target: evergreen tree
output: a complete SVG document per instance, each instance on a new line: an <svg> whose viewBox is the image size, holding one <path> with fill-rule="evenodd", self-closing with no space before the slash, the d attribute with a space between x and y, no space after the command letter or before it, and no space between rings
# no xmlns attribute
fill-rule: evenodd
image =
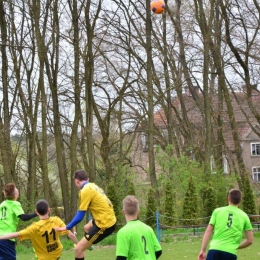
<svg viewBox="0 0 260 260"><path fill-rule="evenodd" d="M112 202L115 214L117 219L120 219L121 217L121 215L119 211L119 204L118 197L116 191L115 185L112 181L108 186L107 191L107 196L110 200Z"/></svg>
<svg viewBox="0 0 260 260"><path fill-rule="evenodd" d="M165 214L164 212L165 217L164 224L168 226L173 226L176 224L175 207L175 200L172 187L172 183L169 181L167 181L165 191Z"/></svg>
<svg viewBox="0 0 260 260"><path fill-rule="evenodd" d="M182 221L183 225L193 225L198 224L198 211L197 200L198 202L196 191L195 184L192 177L190 176L189 182L188 184L188 188L185 195L184 199Z"/></svg>
<svg viewBox="0 0 260 260"><path fill-rule="evenodd" d="M134 195L134 197L136 193L135 192L135 187L133 182L131 181L128 186L128 189L127 194L130 195Z"/></svg>
<svg viewBox="0 0 260 260"><path fill-rule="evenodd" d="M243 209L247 214L251 215L255 215L256 213L256 208L255 199L253 193L252 186L251 188L249 177L247 176L245 176L244 181L243 199L242 200Z"/></svg>
<svg viewBox="0 0 260 260"><path fill-rule="evenodd" d="M156 204L155 199L154 192L152 188L150 188L148 193L148 197L146 213L146 221L145 221L147 225L151 226L153 229L156 225Z"/></svg>
<svg viewBox="0 0 260 260"><path fill-rule="evenodd" d="M213 211L216 207L216 195L214 191L214 189L211 184L212 183L208 183L208 186L202 190L202 194L203 208L203 217L209 217L211 216ZM204 220L204 223L208 223L209 219L210 218L208 218Z"/></svg>

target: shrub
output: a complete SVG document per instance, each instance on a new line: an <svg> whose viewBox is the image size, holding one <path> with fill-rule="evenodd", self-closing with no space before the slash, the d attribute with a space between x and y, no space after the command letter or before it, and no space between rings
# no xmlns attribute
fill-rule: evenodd
<svg viewBox="0 0 260 260"><path fill-rule="evenodd" d="M255 200L248 176L245 176L243 184L243 199L242 201L243 209L247 214L251 215L255 215L256 213L256 209Z"/></svg>
<svg viewBox="0 0 260 260"><path fill-rule="evenodd" d="M165 217L164 224L168 226L173 226L176 224L175 205L175 198L173 193L172 184L169 180L166 184L165 191L165 206L164 213Z"/></svg>
<svg viewBox="0 0 260 260"><path fill-rule="evenodd" d="M198 214L197 197L195 185L192 177L190 176L189 182L188 184L188 188L185 195L184 199L183 210L183 216L182 214L183 219L182 221L183 225L193 225L198 224Z"/></svg>
<svg viewBox="0 0 260 260"><path fill-rule="evenodd" d="M150 188L148 194L147 208L146 213L146 221L145 221L147 225L152 226L150 227L154 228L156 224L156 216L155 218L156 212L156 204L155 199L154 192L152 188Z"/></svg>

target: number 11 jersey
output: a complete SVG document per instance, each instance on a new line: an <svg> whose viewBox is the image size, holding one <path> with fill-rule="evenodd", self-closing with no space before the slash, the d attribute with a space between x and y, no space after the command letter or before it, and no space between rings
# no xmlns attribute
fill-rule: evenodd
<svg viewBox="0 0 260 260"><path fill-rule="evenodd" d="M57 260L61 255L63 247L59 237L61 235L67 234L69 232L68 230L60 232L61 231L55 231L52 227L64 227L65 223L58 217L51 217L44 220L40 220L31 224L30 226L24 229L19 232L19 237L21 241L24 240L29 239L31 240L36 253L39 260Z"/></svg>

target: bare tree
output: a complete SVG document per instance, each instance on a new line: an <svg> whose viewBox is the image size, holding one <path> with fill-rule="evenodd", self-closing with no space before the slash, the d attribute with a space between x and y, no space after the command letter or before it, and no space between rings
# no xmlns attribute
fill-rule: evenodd
<svg viewBox="0 0 260 260"><path fill-rule="evenodd" d="M10 100L9 91L9 81L8 72L9 72L7 51L8 45L8 37L11 35L8 35L8 27L6 19L6 13L5 11L7 2L6 4L2 0L0 3L0 10L1 16L0 20L1 40L2 40L1 47L1 77L3 97L0 108L0 130L2 134L0 135L0 139L1 159L3 167L4 174L4 178L6 182L15 181L17 180L15 170L15 158L12 151L10 135L11 131L11 121L13 110L13 105L9 106L14 102Z"/></svg>

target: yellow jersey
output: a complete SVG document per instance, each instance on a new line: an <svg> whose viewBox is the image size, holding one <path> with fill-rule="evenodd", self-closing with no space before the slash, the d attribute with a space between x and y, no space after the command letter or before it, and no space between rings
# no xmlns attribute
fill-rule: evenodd
<svg viewBox="0 0 260 260"><path fill-rule="evenodd" d="M60 240L59 236L66 234L69 232L68 230L60 232L61 231L55 231L52 227L62 227L66 226L64 222L58 217L51 217L44 220L40 220L31 224L30 226L24 229L19 232L19 238L22 242L22 240L30 239L31 240L37 256L39 260L57 260L61 255L63 246Z"/></svg>
<svg viewBox="0 0 260 260"><path fill-rule="evenodd" d="M81 211L85 211L89 209L96 224L99 228L108 228L112 226L116 223L116 219L112 203L111 202L102 189L94 183L88 183L84 185L84 186L79 192L79 203L78 210Z"/></svg>

